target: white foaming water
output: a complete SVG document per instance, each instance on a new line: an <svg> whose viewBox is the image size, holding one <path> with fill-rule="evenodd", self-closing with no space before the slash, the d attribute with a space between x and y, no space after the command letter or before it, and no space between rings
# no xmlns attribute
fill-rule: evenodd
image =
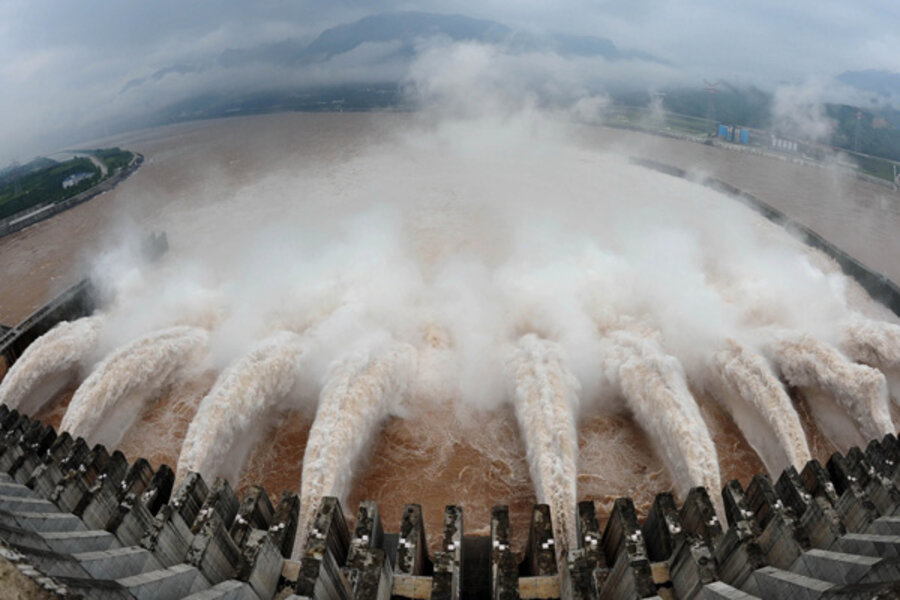
<svg viewBox="0 0 900 600"><path fill-rule="evenodd" d="M638 422L656 444L673 476L678 491L683 498L691 487L704 486L709 490L720 490L720 476L717 452L696 402L688 389L683 368L675 358L666 354L653 335L620 330L608 333L609 351L606 368L611 371L610 378L618 383L627 405Z"/></svg>
<svg viewBox="0 0 900 600"><path fill-rule="evenodd" d="M72 322L61 322L30 345L14 364L0 384L0 402L25 414L32 415L38 411L60 391L75 380L97 345L98 335L103 322L102 317L96 316L79 319Z"/></svg>
<svg viewBox="0 0 900 600"><path fill-rule="evenodd" d="M538 502L549 504L552 516L557 560L561 573L567 573L566 563L569 549L577 546L576 532L577 472L578 449L575 414L578 404L579 383L567 368L559 345L528 333L520 339L508 365L514 390L515 411L521 433L526 445L531 476Z"/></svg>
<svg viewBox="0 0 900 600"><path fill-rule="evenodd" d="M266 430L267 417L277 410L277 402L288 396L298 377L297 360L303 350L301 338L295 333L283 331L264 339L245 356L226 369L218 379L212 389L203 399L190 425L179 456L176 474L179 480L192 471L200 472L206 477L224 476L235 483L250 450Z"/></svg>
<svg viewBox="0 0 900 600"><path fill-rule="evenodd" d="M775 375L765 358L730 340L727 347L713 354L711 376L716 380L715 395L723 401L745 437L760 457L773 477L789 466L800 468L811 459L809 447L798 415L784 387Z"/></svg>
<svg viewBox="0 0 900 600"><path fill-rule="evenodd" d="M581 490L596 499L645 486L644 498L676 481L679 492L703 484L718 498L719 463L708 427L685 382L704 381L715 366L711 355L726 339L753 340L750 349L765 346L755 335L765 328L811 332L825 339L851 317L845 296L849 281L825 262L812 261L776 227L723 196L695 184L644 170L619 157L581 149L554 120L530 113L449 122L396 115L298 115L254 118L237 137L230 121L209 127L219 133L213 144L179 136L178 147L150 154L141 179L190 180L191 188L151 186L150 193L133 195L139 212L156 215L140 227L167 230L171 252L154 267L134 266L114 251L96 271L119 301L109 308L101 346L121 348L145 332L175 323L207 323L214 340L209 358L213 368L235 367L270 331L302 331L316 352L304 352L300 399L322 399L304 463L304 528L323 494L345 495L354 467L392 403L387 388L408 386L420 416L434 406L464 415L473 407L504 416L503 432L516 430L506 375L508 352L527 330L560 347L567 360L558 367L578 379L584 408L596 407L616 419L595 420L614 431L584 432L585 448L610 448L622 437L644 445L636 422L665 460L668 474L646 448L610 452L608 461L621 461L598 477L597 456L584 457ZM792 445L793 416L753 405L754 385L772 386L759 365L721 358L734 396L754 419L743 431L769 463L801 459L802 447ZM265 417L254 421L228 406L218 425L234 434L220 449L202 432L206 411L191 433L186 451L200 470L221 468L272 425ZM391 352L341 362L377 334L415 348L415 370ZM279 132L296 119L308 124L293 131L274 162L257 156L274 122ZM452 477L424 456L393 464L398 481L431 472L437 481ZM501 485L493 500L527 505L532 495L521 484L507 500ZM471 496L430 489L435 504L466 503ZM455 428L435 454L452 453L463 429ZM722 476L746 477L723 456ZM134 371L135 391L157 376ZM596 334L597 321L614 323L602 330L621 332L604 339ZM528 471L520 459L515 476L499 475L525 483ZM81 416L83 432L106 424ZM651 333L631 330L625 322L647 323ZM738 432L726 441L748 451ZM279 482L287 490L301 486L300 478ZM271 415L260 395L252 408ZM402 442L384 446L402 457ZM236 393L220 405L248 400ZM474 465L464 475L478 486ZM220 160L223 170L198 166ZM305 440L285 451L301 454ZM613 478L629 472L628 487ZM539 454L530 442L521 453ZM243 136L260 136L245 148ZM774 427L769 439L755 432ZM193 409L196 396L180 403ZM281 383L290 377L277 366Z"/></svg>
<svg viewBox="0 0 900 600"><path fill-rule="evenodd" d="M343 501L364 449L368 447L379 426L392 410L397 410L416 371L416 350L408 344L393 344L385 348L360 353L333 366L320 395L319 404L305 449L300 496L301 504L297 534L292 555L295 559L302 556L310 526L324 496L333 496Z"/></svg>
<svg viewBox="0 0 900 600"><path fill-rule="evenodd" d="M209 337L205 329L187 326L177 326L142 337L115 351L100 363L76 391L59 427L74 436L81 436L93 443L101 443L113 448L140 414L145 404L153 399L202 353L206 351Z"/></svg>
<svg viewBox="0 0 900 600"><path fill-rule="evenodd" d="M900 368L900 325L866 319L856 319L844 328L841 344L841 349L853 360L876 368L896 370Z"/></svg>
<svg viewBox="0 0 900 600"><path fill-rule="evenodd" d="M813 389L830 398L853 420L855 427L864 440L881 437L894 431L890 415L886 380L882 373L870 367L852 363L837 350L807 335L781 333L773 344L774 359L783 376L790 385ZM846 433L837 428L834 420L830 425L820 418L833 411L817 411L814 406L812 413L827 431L824 432L840 447L846 447L847 439L843 437ZM839 416L830 413L829 418Z"/></svg>

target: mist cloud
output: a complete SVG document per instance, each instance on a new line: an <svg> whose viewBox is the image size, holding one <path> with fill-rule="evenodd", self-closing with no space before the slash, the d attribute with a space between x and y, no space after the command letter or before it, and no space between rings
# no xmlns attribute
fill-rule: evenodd
<svg viewBox="0 0 900 600"><path fill-rule="evenodd" d="M894 69L900 42L897 32L898 9L878 2L799 2L725 6L720 3L649 0L625 4L570 1L552 4L502 1L445 3L386 0L365 4L274 0L250 4L231 0L186 4L170 0L144 5L88 0L78 3L8 1L0 7L0 110L4 116L0 163L50 151L80 139L151 122L155 111L197 95L266 92L280 86L324 86L345 83L404 80L412 58L394 43L369 44L312 65L277 65L254 62L228 69L220 59L228 49L250 49L287 42L301 48L327 28L385 11L418 10L460 14L494 21L526 36L565 34L609 39L620 49L640 50L617 61L594 57L566 55L551 43L539 51L518 52L499 47L491 60L501 68L512 70L518 83L534 93L571 94L578 89L592 94L614 85L654 89L677 82L700 82L707 77L772 86L776 82L805 80L810 75L827 79L846 69ZM428 39L418 47L428 53L443 42ZM666 64L644 59L648 53L664 60Z"/></svg>

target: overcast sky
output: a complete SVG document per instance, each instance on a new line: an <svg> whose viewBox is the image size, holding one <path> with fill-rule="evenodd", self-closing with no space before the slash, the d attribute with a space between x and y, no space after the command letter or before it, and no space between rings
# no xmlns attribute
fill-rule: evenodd
<svg viewBox="0 0 900 600"><path fill-rule="evenodd" d="M173 86L184 84L184 93L201 91L213 79L172 77L160 88L128 94L120 93L128 81L146 77L163 68L212 60L226 48L241 48L288 39L311 41L321 30L377 12L407 10L453 13L495 20L513 28L536 33L569 33L609 38L620 48L643 50L671 61L687 81L708 77L761 85L829 78L845 70L878 69L900 71L900 3L888 1L785 0L635 0L625 1L543 0L469 0L450 2L263 0L163 0L135 2L116 0L1 0L0 5L0 164L53 150L57 142L109 116L123 118L152 109L181 92ZM265 84L267 74L263 71L247 81L249 86Z"/></svg>

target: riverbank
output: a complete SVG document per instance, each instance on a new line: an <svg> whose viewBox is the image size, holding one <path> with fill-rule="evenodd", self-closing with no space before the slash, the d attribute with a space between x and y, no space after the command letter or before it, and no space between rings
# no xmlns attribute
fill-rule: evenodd
<svg viewBox="0 0 900 600"><path fill-rule="evenodd" d="M114 188L137 170L143 162L144 156L138 153L134 153L129 164L113 175L85 191L64 200L38 204L4 219L0 219L0 238L17 232L87 201Z"/></svg>

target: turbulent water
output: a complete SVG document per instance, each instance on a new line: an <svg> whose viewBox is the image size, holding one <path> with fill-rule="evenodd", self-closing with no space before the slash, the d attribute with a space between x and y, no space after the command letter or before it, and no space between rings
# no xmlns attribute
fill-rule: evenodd
<svg viewBox="0 0 900 600"><path fill-rule="evenodd" d="M550 505L554 519L553 524L557 560L562 567L566 564L568 550L576 548L576 522L578 445L575 421L579 387L577 379L567 370L558 345L530 334L520 340L512 357L509 367L513 381L516 417L525 443L532 481L536 489L538 502Z"/></svg>
<svg viewBox="0 0 900 600"><path fill-rule="evenodd" d="M723 401L746 438L763 460L770 474L776 475L789 466L801 469L812 458L800 419L785 389L764 357L751 351L746 347L731 341L728 346L714 354L711 376L716 379L716 394Z"/></svg>
<svg viewBox="0 0 900 600"><path fill-rule="evenodd" d="M162 393L197 355L205 350L208 342L208 332L202 329L186 326L178 326L142 337L121 348L103 360L79 387L72 399L59 427L75 436L81 436L95 443L102 443L114 448L124 433L139 416L146 403Z"/></svg>
<svg viewBox="0 0 900 600"><path fill-rule="evenodd" d="M721 488L717 451L694 398L688 389L683 368L675 358L666 354L653 336L629 331L615 331L608 335L611 351L606 367L617 381L626 402L637 420L658 446L673 473L679 474L675 483L683 497L692 486L703 486L715 490Z"/></svg>
<svg viewBox="0 0 900 600"><path fill-rule="evenodd" d="M61 426L92 441L121 442L132 458L143 454L210 477L225 475L237 486L264 480L271 494L299 488L303 503L297 553L322 496L379 501L388 530L397 527L404 502L422 502L432 547L439 538L444 504L463 504L468 532L486 532L491 504L509 503L518 549L525 540L532 501L551 504L559 555L573 544L575 500L592 497L603 514L619 495L631 495L644 511L656 492L705 484L715 499L722 479L746 480L764 464L771 473L892 430L884 373L900 369L900 327L827 260L736 203L698 185L641 169L619 156L580 147L556 120L530 113L499 118L448 120L392 115L287 115L193 125L148 141L146 164L115 193L122 211L143 228L167 231L171 250L158 264L147 266L125 251L130 232L116 220L115 235L102 235L85 222L76 229L100 241L94 277L117 299L101 319L62 325L33 344L0 385L6 401L34 412L59 381L79 384ZM70 210L30 233L46 243L40 231L78 216ZM61 399L44 410L62 412ZM82 207L89 213L105 195Z"/></svg>
<svg viewBox="0 0 900 600"><path fill-rule="evenodd" d="M102 321L102 317L87 317L71 322L62 322L31 344L23 353L0 383L0 402L25 414L37 413L62 390L76 380L95 348Z"/></svg>
<svg viewBox="0 0 900 600"><path fill-rule="evenodd" d="M318 408L309 435L304 456L300 500L301 504L298 531L293 553L294 558L301 556L312 521L323 497L332 495L344 501L357 464L392 408L397 409L415 372L416 352L410 345L397 344L350 357L333 366L320 396Z"/></svg>
<svg viewBox="0 0 900 600"><path fill-rule="evenodd" d="M821 398L831 399L851 420L855 427L841 428L821 420L829 416L836 416L833 409L813 412L834 442L841 447L847 446L845 435L858 431L863 440L878 438L895 431L890 414L887 383L883 374L877 370L864 365L852 363L836 349L805 335L784 334L775 343L774 352L776 361L785 379L792 385L816 390Z"/></svg>
<svg viewBox="0 0 900 600"><path fill-rule="evenodd" d="M877 368L895 370L900 368L900 325L869 320L857 320L845 327L841 346L845 353L855 361Z"/></svg>
<svg viewBox="0 0 900 600"><path fill-rule="evenodd" d="M303 350L301 337L291 332L279 332L262 341L246 355L225 370L209 393L203 398L186 434L177 463L177 475L180 480L189 472L194 471L210 475L222 475L235 482L240 473L247 454L266 431L265 423L270 422L278 401L288 397L298 378L297 361Z"/></svg>

